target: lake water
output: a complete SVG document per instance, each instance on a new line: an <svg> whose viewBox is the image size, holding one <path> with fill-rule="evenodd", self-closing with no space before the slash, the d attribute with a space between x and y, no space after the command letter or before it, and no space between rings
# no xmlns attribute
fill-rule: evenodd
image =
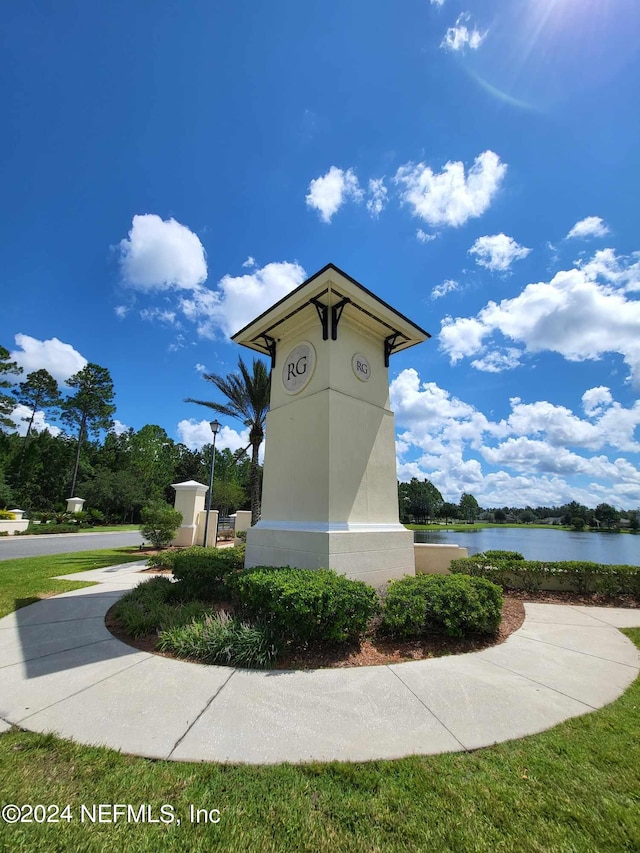
<svg viewBox="0 0 640 853"><path fill-rule="evenodd" d="M456 544L467 548L470 556L488 550L513 550L521 552L526 559L537 560L581 560L612 564L640 565L640 535L607 533L603 532L582 532L533 528L477 528L464 532L444 531L414 531L415 542L441 544Z"/></svg>

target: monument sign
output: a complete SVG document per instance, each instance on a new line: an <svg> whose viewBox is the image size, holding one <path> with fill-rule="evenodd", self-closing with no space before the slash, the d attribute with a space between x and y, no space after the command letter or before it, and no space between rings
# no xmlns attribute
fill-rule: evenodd
<svg viewBox="0 0 640 853"><path fill-rule="evenodd" d="M388 365L391 354L424 341L430 335L330 263L232 337L235 341L271 358L271 403L267 420L261 521L247 531L246 565L292 566L311 569L326 567L374 585L414 572L413 534L399 523L396 470L394 417L389 405Z"/></svg>

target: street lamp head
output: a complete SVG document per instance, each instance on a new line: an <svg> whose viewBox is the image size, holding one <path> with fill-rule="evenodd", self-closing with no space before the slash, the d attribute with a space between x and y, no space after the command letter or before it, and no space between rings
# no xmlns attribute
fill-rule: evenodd
<svg viewBox="0 0 640 853"><path fill-rule="evenodd" d="M213 420L215 421L210 422L210 427L212 432L214 436L216 436L220 429L221 425L217 420Z"/></svg>

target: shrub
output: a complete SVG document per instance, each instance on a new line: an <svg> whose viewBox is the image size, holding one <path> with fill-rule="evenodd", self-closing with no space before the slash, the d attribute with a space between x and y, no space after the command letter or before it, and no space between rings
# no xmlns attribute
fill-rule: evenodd
<svg viewBox="0 0 640 853"><path fill-rule="evenodd" d="M244 566L245 550L243 546L220 549L211 547L206 548L196 546L172 553L172 568L174 576L179 582L183 597L210 600L227 594L227 581L230 576L242 570Z"/></svg>
<svg viewBox="0 0 640 853"><path fill-rule="evenodd" d="M173 562L179 551L166 550L150 555L147 561L147 566L156 568L169 569L173 569Z"/></svg>
<svg viewBox="0 0 640 853"><path fill-rule="evenodd" d="M340 642L359 637L365 630L370 620L379 611L379 602L375 590L363 582L351 580L331 570L309 570L289 568L256 567L230 578L230 585L243 612L250 617L265 620L273 635L285 641L301 643L318 640Z"/></svg>
<svg viewBox="0 0 640 853"><path fill-rule="evenodd" d="M258 624L253 625L231 617L225 613L219 614L208 614L201 618L193 619L190 623L163 630L159 637L158 646L160 650L173 652L181 657L190 657L207 663L258 668L268 668L276 661L279 650L270 633L264 625Z"/></svg>
<svg viewBox="0 0 640 853"><path fill-rule="evenodd" d="M485 554L453 560L450 567L452 574L460 573L488 579L506 588L524 589L529 592L542 588L563 588L585 594L600 593L611 596L624 595L633 595L640 598L640 567L628 565L610 565L584 561L548 561L488 560Z"/></svg>
<svg viewBox="0 0 640 853"><path fill-rule="evenodd" d="M4 509L0 509L0 520L15 520L16 517L15 514L10 511Z"/></svg>
<svg viewBox="0 0 640 853"><path fill-rule="evenodd" d="M114 606L113 615L128 634L135 638L144 636L190 622L195 618L204 614L209 610L202 602L177 602L176 587L168 578L157 577L143 583L126 593Z"/></svg>
<svg viewBox="0 0 640 853"><path fill-rule="evenodd" d="M495 633L500 625L502 610L502 593L499 587L485 579L456 575L418 575L394 581L389 585L385 599L382 628L392 634L402 637L416 637L431 631L442 632L449 636L460 637L468 633Z"/></svg>
<svg viewBox="0 0 640 853"><path fill-rule="evenodd" d="M482 556L486 558L494 560L499 559L507 559L519 561L524 560L524 556L520 552L504 550L488 550L483 552Z"/></svg>
<svg viewBox="0 0 640 853"><path fill-rule="evenodd" d="M51 523L43 524L32 524L30 523L26 531L23 532L24 535L32 535L72 533L76 533L82 530L88 529L88 525L64 524L55 524Z"/></svg>
<svg viewBox="0 0 640 853"><path fill-rule="evenodd" d="M141 514L142 525L141 530L142 536L156 548L166 547L170 543L182 521L182 515L167 504L158 502L142 509Z"/></svg>
<svg viewBox="0 0 640 853"><path fill-rule="evenodd" d="M94 508L89 508L86 512L87 520L90 525L101 525L105 524L105 516L103 512L98 509Z"/></svg>

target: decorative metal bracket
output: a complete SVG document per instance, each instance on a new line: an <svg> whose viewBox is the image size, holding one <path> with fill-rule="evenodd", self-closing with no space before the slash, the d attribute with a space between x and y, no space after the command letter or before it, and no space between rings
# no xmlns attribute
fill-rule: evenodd
<svg viewBox="0 0 640 853"><path fill-rule="evenodd" d="M337 340L337 335L338 327L344 308L351 300L345 296L341 301L332 306L331 310L332 314L331 335L332 340Z"/></svg>
<svg viewBox="0 0 640 853"><path fill-rule="evenodd" d="M389 368L389 357L393 352L397 341L399 337L403 337L400 333L396 332L387 337L384 341L384 361L385 367Z"/></svg>
<svg viewBox="0 0 640 853"><path fill-rule="evenodd" d="M264 344L271 358L271 369L273 370L276 365L276 340L266 334L264 334L259 337L264 341Z"/></svg>
<svg viewBox="0 0 640 853"><path fill-rule="evenodd" d="M328 306L321 302L315 297L309 300L315 307L321 322L323 338L323 340L328 340Z"/></svg>

